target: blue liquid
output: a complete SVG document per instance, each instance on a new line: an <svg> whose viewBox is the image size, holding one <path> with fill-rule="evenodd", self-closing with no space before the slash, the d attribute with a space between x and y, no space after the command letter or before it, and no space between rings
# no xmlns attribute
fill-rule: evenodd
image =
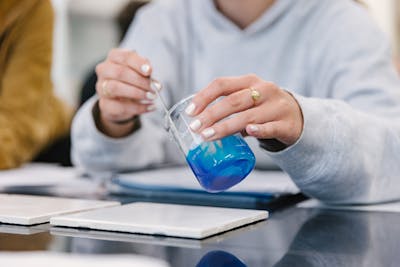
<svg viewBox="0 0 400 267"><path fill-rule="evenodd" d="M255 163L255 156L244 140L240 137L233 135L217 141L203 143L188 152L186 159L200 184L204 188L209 192L218 192L226 190L243 180L251 171L254 167Z"/></svg>
<svg viewBox="0 0 400 267"><path fill-rule="evenodd" d="M206 254L202 258L195 267L222 267L226 266L233 267L246 267L246 266L243 262L233 255L227 252L223 251L219 251L215 250L216 251L211 251Z"/></svg>

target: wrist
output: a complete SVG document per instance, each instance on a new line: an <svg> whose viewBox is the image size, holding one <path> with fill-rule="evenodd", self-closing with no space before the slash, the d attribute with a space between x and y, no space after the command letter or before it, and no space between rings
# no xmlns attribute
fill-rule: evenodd
<svg viewBox="0 0 400 267"><path fill-rule="evenodd" d="M289 146L285 144L276 139L258 139L259 143L259 146L264 149L271 152L278 152L283 150L287 148Z"/></svg>
<svg viewBox="0 0 400 267"><path fill-rule="evenodd" d="M98 130L104 134L110 137L116 138L120 138L125 137L133 133L138 130L141 126L140 119L138 115L128 119L116 121L110 120L105 117L102 113L100 109L97 101L94 106L92 111L95 124Z"/></svg>

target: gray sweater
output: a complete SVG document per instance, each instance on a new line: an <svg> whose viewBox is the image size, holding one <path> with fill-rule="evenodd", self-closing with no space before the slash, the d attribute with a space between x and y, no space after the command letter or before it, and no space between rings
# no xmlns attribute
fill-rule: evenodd
<svg viewBox="0 0 400 267"><path fill-rule="evenodd" d="M154 76L164 84L163 96L170 107L180 99L201 89L217 77L254 73L265 80L271 81L293 93L301 107L304 117L304 127L301 137L295 144L280 152L270 152L259 148L255 139L247 138L257 158L257 167L271 168L275 164L287 172L304 193L323 201L345 203L365 203L391 200L400 198L400 81L391 61L391 53L387 39L377 28L371 20L366 9L349 0L278 0L264 15L243 31L216 10L212 0L163 0L156 1L142 9L134 22L121 46L133 50L150 59L154 70ZM80 109L74 120L72 130L74 163L88 172L101 172L140 168L168 163L184 164L185 160L163 129L163 118L161 110L142 116L142 129L125 138L113 139L101 134L96 128L93 120L92 111L96 96Z"/></svg>

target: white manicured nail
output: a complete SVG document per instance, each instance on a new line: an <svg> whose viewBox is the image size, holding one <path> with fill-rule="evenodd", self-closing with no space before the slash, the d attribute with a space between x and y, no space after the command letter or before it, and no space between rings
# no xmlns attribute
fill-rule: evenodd
<svg viewBox="0 0 400 267"><path fill-rule="evenodd" d="M156 105L151 105L147 106L147 111L152 111L156 110Z"/></svg>
<svg viewBox="0 0 400 267"><path fill-rule="evenodd" d="M212 128L208 128L204 130L203 129L202 133L201 133L204 138L207 139L213 136L214 134L215 136L215 130Z"/></svg>
<svg viewBox="0 0 400 267"><path fill-rule="evenodd" d="M153 100L143 99L142 98L139 102L139 103L144 104L152 104L155 102Z"/></svg>
<svg viewBox="0 0 400 267"><path fill-rule="evenodd" d="M149 70L150 72L150 66L148 64L144 64L141 66L141 70L144 74L148 74Z"/></svg>
<svg viewBox="0 0 400 267"><path fill-rule="evenodd" d="M186 107L185 112L186 114L191 115L192 115L196 107L194 103L190 103L192 104L188 104L190 105Z"/></svg>
<svg viewBox="0 0 400 267"><path fill-rule="evenodd" d="M257 132L259 129L259 127L255 125L249 125L249 128L251 132Z"/></svg>
<svg viewBox="0 0 400 267"><path fill-rule="evenodd" d="M162 87L161 83L159 81L152 79L152 80L150 84L151 89L154 91L161 91Z"/></svg>
<svg viewBox="0 0 400 267"><path fill-rule="evenodd" d="M150 92L146 92L146 98L149 100L153 100L157 98L157 95Z"/></svg>
<svg viewBox="0 0 400 267"><path fill-rule="evenodd" d="M192 122L191 122L189 126L192 130L192 131L196 131L201 127L202 123L200 122L201 121L197 119L195 120Z"/></svg>

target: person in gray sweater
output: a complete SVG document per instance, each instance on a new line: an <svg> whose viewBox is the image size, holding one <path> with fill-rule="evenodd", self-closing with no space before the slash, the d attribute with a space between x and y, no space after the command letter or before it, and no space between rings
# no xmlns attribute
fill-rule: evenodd
<svg viewBox="0 0 400 267"><path fill-rule="evenodd" d="M290 175L303 193L326 202L345 203L369 203L400 199L400 81L391 59L391 51L387 39L370 19L367 9L352 0L174 0L153 1L140 11L120 47L112 50L105 61L97 66L97 94L80 109L73 122L72 135L74 164L88 172L110 172L174 163L184 164L184 159L163 128L163 113L150 86L150 77L157 79L164 87L161 92L168 106L193 93L197 93L186 112L193 117L192 130L199 133L206 140L213 140L238 132L244 133L257 158L257 167L268 168L278 166ZM219 103L205 109L207 104L220 96L226 96Z"/></svg>

